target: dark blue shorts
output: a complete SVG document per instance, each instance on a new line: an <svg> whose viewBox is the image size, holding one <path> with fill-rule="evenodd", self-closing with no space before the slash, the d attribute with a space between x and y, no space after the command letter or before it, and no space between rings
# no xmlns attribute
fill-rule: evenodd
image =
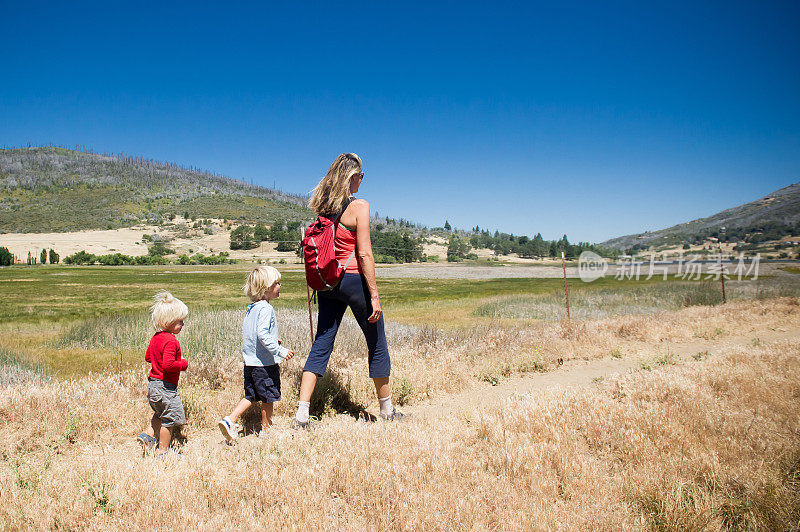
<svg viewBox="0 0 800 532"><path fill-rule="evenodd" d="M368 349L369 377L374 378L389 378L391 365L389 353L385 335L383 314L376 323L370 323L366 320L372 313L371 301L365 279L360 274L346 273L340 283L332 290L318 293L319 312L318 317L318 327L314 342L304 367L304 371L309 371L321 376L325 373L337 332L345 311L349 307L364 334Z"/></svg>
<svg viewBox="0 0 800 532"><path fill-rule="evenodd" d="M244 366L244 384L245 398L252 402L275 402L280 401L281 397L280 382L280 371L277 363L269 366Z"/></svg>

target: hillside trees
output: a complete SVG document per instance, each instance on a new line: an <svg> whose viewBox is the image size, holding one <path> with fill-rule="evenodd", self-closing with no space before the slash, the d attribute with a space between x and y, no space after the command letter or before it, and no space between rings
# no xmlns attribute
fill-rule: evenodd
<svg viewBox="0 0 800 532"><path fill-rule="evenodd" d="M294 251L298 249L299 244L301 237L300 226L301 222L296 221L274 223L270 228L267 237L269 241L277 242L276 251Z"/></svg>
<svg viewBox="0 0 800 532"><path fill-rule="evenodd" d="M268 229L262 224L257 224L253 230L253 239L259 242L267 240L268 236Z"/></svg>
<svg viewBox="0 0 800 532"><path fill-rule="evenodd" d="M242 225L233 230L230 235L230 247L232 250L239 249L245 249L243 250L251 249L258 247L259 243L255 240L253 227Z"/></svg>
<svg viewBox="0 0 800 532"><path fill-rule="evenodd" d="M463 260L467 255L471 247L465 239L456 234L452 234L449 240L447 252L447 260L450 262L455 262Z"/></svg>
<svg viewBox="0 0 800 532"><path fill-rule="evenodd" d="M406 231L401 232L397 231L379 231L376 227L372 227L370 233L370 238L376 262L398 262L402 263L422 260L422 243L421 239L413 237Z"/></svg>
<svg viewBox="0 0 800 532"><path fill-rule="evenodd" d="M152 257L160 257L164 255L171 254L175 253L175 251L167 246L167 244L162 241L155 241L148 249L148 255Z"/></svg>
<svg viewBox="0 0 800 532"><path fill-rule="evenodd" d="M145 220L160 224L173 218L175 212L182 212L187 220L199 217L251 219L268 223L274 219L305 220L310 213L303 198L210 173L136 157L97 154L52 147L40 148L0 149L0 190L12 191L0 213L0 231L20 232L76 231L86 229L104 229L135 225ZM85 209L88 200L94 208Z"/></svg>

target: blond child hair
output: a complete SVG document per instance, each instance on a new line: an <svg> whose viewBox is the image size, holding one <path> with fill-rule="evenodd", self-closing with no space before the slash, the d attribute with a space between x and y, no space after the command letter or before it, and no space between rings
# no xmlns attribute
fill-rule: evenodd
<svg viewBox="0 0 800 532"><path fill-rule="evenodd" d="M277 269L271 266L258 266L252 270L242 288L246 295L254 302L266 299L266 295L276 282L280 281L281 275Z"/></svg>
<svg viewBox="0 0 800 532"><path fill-rule="evenodd" d="M180 300L167 291L160 291L153 297L153 304L150 308L152 324L156 331L165 331L173 324L179 321L185 320L188 315L188 307Z"/></svg>

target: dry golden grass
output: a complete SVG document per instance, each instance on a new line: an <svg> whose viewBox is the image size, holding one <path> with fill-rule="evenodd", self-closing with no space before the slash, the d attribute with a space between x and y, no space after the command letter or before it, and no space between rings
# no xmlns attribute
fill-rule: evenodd
<svg viewBox="0 0 800 532"><path fill-rule="evenodd" d="M68 381L49 379L0 389L0 529L106 530L139 528L220 529L300 528L417 530L628 529L787 529L800 524L800 340L752 341L770 331L793 331L800 325L797 298L736 303L720 307L695 307L661 315L617 317L594 321L476 329L398 326L390 331L396 394L405 378L412 404L473 386L486 371L501 377L556 367L558 357L602 358L617 350L625 357L664 352L664 345L718 343L714 354L706 359L629 373L592 387L556 388L501 399L483 411L417 417L403 424L374 423L334 413L338 410L364 411L375 401L370 383L353 324L347 325L333 358L336 367L319 392L317 410L328 413L311 433L288 430L288 414L295 404L299 362L291 361L283 371L285 399L278 408L277 427L268 438L246 437L232 447L224 445L213 424L241 397L241 369L233 354L196 357L180 387L189 418L180 458L162 461L142 456L133 438L149 419L143 366ZM285 338L300 344L305 331L286 310L279 315ZM239 322L222 312L207 327L239 327ZM221 331L219 343L232 333Z"/></svg>
<svg viewBox="0 0 800 532"><path fill-rule="evenodd" d="M392 372L398 386L403 385L403 402L417 402L460 390L479 380L500 380L515 374L553 369L560 360L606 358L613 353L630 358L651 358L663 355L674 345L754 336L759 331L800 326L800 303L796 297L770 300L737 301L723 306L698 306L658 314L616 316L597 320L550 322L481 319L480 323L455 327L434 321L419 326L388 322L386 330L393 362ZM187 375L189 382L211 389L239 387L240 371L237 365L239 358L241 311L200 311L192 314L180 338L186 356L191 360L193 369ZM99 318L85 322L68 331L48 349L40 348L40 360L60 361L82 369L85 357L99 361L116 371L115 356L121 354L124 362L140 366L142 347L150 334L147 315L143 314ZM349 313L343 322L331 360L332 375L325 381L329 394L316 395L321 403L336 402L336 396L361 406L373 402L373 388L366 374L366 347L360 331ZM278 318L284 344L301 354L309 351L308 315L302 310L278 309ZM298 357L285 368L283 375L289 406L294 407L292 394L297 387L302 359Z"/></svg>

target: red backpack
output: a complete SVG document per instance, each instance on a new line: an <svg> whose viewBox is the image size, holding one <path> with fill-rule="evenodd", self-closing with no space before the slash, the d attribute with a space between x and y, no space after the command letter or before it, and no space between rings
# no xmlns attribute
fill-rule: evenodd
<svg viewBox="0 0 800 532"><path fill-rule="evenodd" d="M317 291L325 291L333 289L341 280L347 267L355 254L354 249L343 266L335 257L335 233L340 217L349 204L349 200L337 217L332 219L321 215L308 227L302 240L306 278L309 287Z"/></svg>

